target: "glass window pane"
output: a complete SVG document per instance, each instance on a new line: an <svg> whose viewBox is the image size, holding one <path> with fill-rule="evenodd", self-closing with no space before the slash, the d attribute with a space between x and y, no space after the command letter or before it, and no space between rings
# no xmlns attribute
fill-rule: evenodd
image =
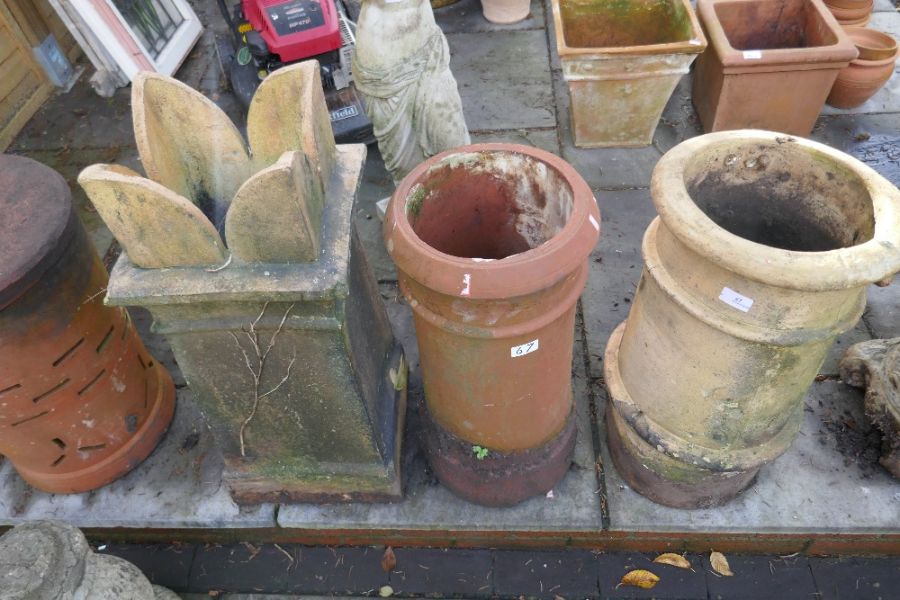
<svg viewBox="0 0 900 600"><path fill-rule="evenodd" d="M114 6L118 9L142 46L153 59L157 58L173 35L184 19L171 0L110 0Z"/></svg>

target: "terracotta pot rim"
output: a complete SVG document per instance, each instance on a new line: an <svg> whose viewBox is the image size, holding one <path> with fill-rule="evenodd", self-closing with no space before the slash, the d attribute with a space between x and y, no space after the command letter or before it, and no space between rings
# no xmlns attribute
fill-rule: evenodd
<svg viewBox="0 0 900 600"><path fill-rule="evenodd" d="M403 179L392 196L384 222L384 236L390 255L399 268L423 286L444 294L475 299L495 299L522 296L533 293L556 283L577 268L587 257L596 245L600 228L600 213L590 187L570 164L545 150L517 144L489 143L467 145L438 154L421 163ZM553 169L571 186L573 202L572 213L559 233L535 248L497 260L488 260L458 257L439 251L422 241L412 228L405 214L406 200L411 189L432 166L455 154L494 153L501 152L520 154L541 162ZM488 281L490 285L477 285Z"/></svg>
<svg viewBox="0 0 900 600"><path fill-rule="evenodd" d="M857 10L868 7L874 7L874 0L823 0L823 3L830 9L836 8L846 10Z"/></svg>
<svg viewBox="0 0 900 600"><path fill-rule="evenodd" d="M900 270L900 192L865 164L828 146L807 139L761 130L734 130L701 135L683 142L664 155L655 167L651 181L651 193L662 221L673 234L694 251L745 277L779 287L802 290L832 290L863 286L891 275ZM754 242L734 234L719 226L697 206L687 190L684 179L685 167L699 151L735 139L749 145L760 142L788 142L857 174L871 198L875 222L874 232L870 240L854 246L819 252L785 250ZM825 259L847 266L843 270L822 269Z"/></svg>
<svg viewBox="0 0 900 600"><path fill-rule="evenodd" d="M862 57L863 50L878 52L891 52L890 56L886 56L885 59L892 59L896 58L898 49L897 41L890 35L884 32L866 27L856 26L847 26L843 28L861 53L853 62L862 61L878 61L884 59L868 59Z"/></svg>
<svg viewBox="0 0 900 600"><path fill-rule="evenodd" d="M897 48L892 55L886 58L874 60L859 59L859 58L853 60L849 64L856 67L865 68L876 68L895 63L900 53L900 48Z"/></svg>
<svg viewBox="0 0 900 600"><path fill-rule="evenodd" d="M829 64L844 64L856 57L858 51L833 14L820 0L809 0L809 6L815 10L836 35L837 41L831 45L799 48L781 48L763 49L761 58L744 58L744 51L733 47L715 11L715 5L722 3L737 4L758 2L760 0L698 0L697 9L709 39L710 46L714 47L724 67L751 67L762 68L777 65L814 65L819 68Z"/></svg>
<svg viewBox="0 0 900 600"><path fill-rule="evenodd" d="M593 56L623 55L686 54L701 54L706 48L708 44L706 36L699 22L697 14L689 0L680 0L688 13L691 25L691 37L687 40L665 43L615 47L569 47L565 40L561 11L559 5L560 0L551 0L554 23L554 32L560 58L589 58Z"/></svg>

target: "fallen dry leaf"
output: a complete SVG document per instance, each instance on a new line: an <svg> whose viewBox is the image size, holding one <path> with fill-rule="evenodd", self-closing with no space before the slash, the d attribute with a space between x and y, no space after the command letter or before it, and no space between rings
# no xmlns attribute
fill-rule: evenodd
<svg viewBox="0 0 900 600"><path fill-rule="evenodd" d="M641 569L637 569L629 572L624 575L617 587L625 585L626 586L635 586L644 589L650 589L654 587L659 580L659 577L653 573L649 571Z"/></svg>
<svg viewBox="0 0 900 600"><path fill-rule="evenodd" d="M385 551L382 557L381 562L381 567L385 572L389 572L393 571L397 564L397 561L394 553L392 547L388 546Z"/></svg>
<svg viewBox="0 0 900 600"><path fill-rule="evenodd" d="M691 569L691 563L683 556L673 553L665 553L656 557L653 561L655 563L665 564L684 569Z"/></svg>
<svg viewBox="0 0 900 600"><path fill-rule="evenodd" d="M710 554L710 563L715 572L723 576L733 576L734 574L731 570L728 562L725 556L721 552L712 551Z"/></svg>
<svg viewBox="0 0 900 600"><path fill-rule="evenodd" d="M392 587L388 585L380 587L378 592L380 597L385 598L393 596L394 591Z"/></svg>

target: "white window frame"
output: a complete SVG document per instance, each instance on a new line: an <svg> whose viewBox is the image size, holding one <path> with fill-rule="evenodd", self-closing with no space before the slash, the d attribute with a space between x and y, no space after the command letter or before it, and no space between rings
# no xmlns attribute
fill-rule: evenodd
<svg viewBox="0 0 900 600"><path fill-rule="evenodd" d="M201 35L203 28L197 16L185 0L170 0L176 9L182 14L183 21L156 59L150 55L111 0L67 0L94 35L95 39L99 40L130 81L140 70L146 70L148 64L157 72L166 75L173 75ZM118 19L118 23L132 39L136 47L140 49L142 57L133 57L133 52L120 42L118 36L121 30L110 19L109 14L102 14L93 3L103 2L110 10L113 16Z"/></svg>

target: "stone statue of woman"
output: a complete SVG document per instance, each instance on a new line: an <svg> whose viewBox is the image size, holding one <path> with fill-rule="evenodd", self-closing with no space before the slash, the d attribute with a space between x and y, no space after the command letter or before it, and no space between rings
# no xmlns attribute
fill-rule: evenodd
<svg viewBox="0 0 900 600"><path fill-rule="evenodd" d="M413 168L427 158L446 150L470 143L456 82L449 68L449 51L446 39L435 21L429 0L364 0L358 23L356 46L352 68L354 80L365 98L367 113L373 124L375 136L386 167L397 183Z"/></svg>

